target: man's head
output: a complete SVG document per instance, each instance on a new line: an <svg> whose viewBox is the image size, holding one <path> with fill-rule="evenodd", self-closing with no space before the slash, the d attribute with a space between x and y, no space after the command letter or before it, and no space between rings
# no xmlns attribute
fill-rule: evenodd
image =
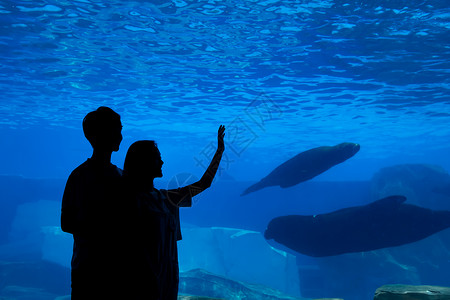
<svg viewBox="0 0 450 300"><path fill-rule="evenodd" d="M83 120L83 128L84 134L94 149L108 151L119 151L119 146L122 140L122 133L121 135L122 125L120 119L120 115L109 108L103 106L98 108L98 109L87 114Z"/></svg>

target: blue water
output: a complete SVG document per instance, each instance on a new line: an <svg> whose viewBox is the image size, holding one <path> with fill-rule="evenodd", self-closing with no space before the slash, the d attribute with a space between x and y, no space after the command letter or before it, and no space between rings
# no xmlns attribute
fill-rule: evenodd
<svg viewBox="0 0 450 300"><path fill-rule="evenodd" d="M261 231L269 218L289 213L319 213L374 201L364 187L381 168L401 164L434 164L450 172L450 125L450 4L445 1L374 1L255 1L162 1L87 1L22 1L0 1L0 132L4 141L0 150L0 172L6 187L2 201L11 205L10 217L3 219L5 227L0 261L7 261L9 243L22 241L17 236L18 216L30 220L30 226L58 226L58 203L67 175L90 155L91 149L81 130L81 119L90 111L102 105L111 107L122 116L124 138L119 152L113 155L112 162L122 167L127 147L136 139L153 139L157 141L165 163L162 187L179 172L201 176L210 157L219 123L227 126L225 154L219 175L211 190L200 196L197 207L184 212L186 223L203 227L220 226ZM239 192L297 153L319 146L337 144L343 142L358 142L362 149L352 158L308 182L289 189L270 188L267 192L240 199ZM448 281L420 280L415 262L401 262L415 279L405 278L405 283L450 285ZM23 210L39 211L24 204L40 203L46 213L25 217L13 204L24 205ZM446 266L450 257L437 255L432 264ZM344 262L337 259L329 270L339 273ZM362 181L354 191L338 184ZM330 192L313 185L334 181ZM366 279L367 293L373 295L371 281ZM213 211L218 207L227 212L220 216ZM9 183L6 178L15 178L17 186ZM384 278L379 273L365 276ZM323 265L323 261L304 264ZM391 283L388 279L375 282ZM412 254L416 248L406 248ZM344 299L359 299L350 295ZM419 203L426 207L426 199Z"/></svg>

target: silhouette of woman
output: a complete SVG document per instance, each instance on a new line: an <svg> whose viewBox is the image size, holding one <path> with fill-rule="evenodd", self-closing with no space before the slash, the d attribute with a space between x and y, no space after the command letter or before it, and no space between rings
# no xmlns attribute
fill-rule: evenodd
<svg viewBox="0 0 450 300"><path fill-rule="evenodd" d="M128 150L125 160L123 177L127 192L127 198L135 204L136 218L132 221L136 227L134 240L135 244L129 247L137 249L132 256L134 267L134 286L133 290L137 299L172 300L177 300L179 275L177 247L177 241L181 239L179 215L179 207L190 207L192 203L192 197L210 187L218 168L224 149L224 135L225 127L221 125L218 131L218 148L208 168L199 181L187 186L172 190L159 190L154 188L153 180L158 177L162 177L162 169L163 162L155 141L143 140L133 143Z"/></svg>

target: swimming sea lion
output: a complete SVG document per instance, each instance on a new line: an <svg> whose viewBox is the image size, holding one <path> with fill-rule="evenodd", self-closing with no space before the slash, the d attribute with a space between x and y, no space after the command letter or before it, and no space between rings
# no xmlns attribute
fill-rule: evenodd
<svg viewBox="0 0 450 300"><path fill-rule="evenodd" d="M324 214L309 216L293 215L278 217L271 220L264 234L266 239L271 239L299 253L316 257L332 256L347 253L369 251L384 248L397 246L418 241L440 231L450 227L450 211L436 211L404 203L407 197L401 196L390 196L363 206L351 207Z"/></svg>
<svg viewBox="0 0 450 300"><path fill-rule="evenodd" d="M343 143L333 146L323 146L311 149L301 153L295 156L274 169L272 172L255 184L247 188L241 195L242 196L269 186L279 186L283 188L290 187L302 182L306 181L324 172L334 166L345 161L357 153L360 148L360 144L350 143Z"/></svg>

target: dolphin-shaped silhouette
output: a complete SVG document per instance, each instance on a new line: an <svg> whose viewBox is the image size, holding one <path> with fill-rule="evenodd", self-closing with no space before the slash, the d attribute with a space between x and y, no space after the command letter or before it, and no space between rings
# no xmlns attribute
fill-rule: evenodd
<svg viewBox="0 0 450 300"><path fill-rule="evenodd" d="M324 214L304 216L300 215L283 216L272 219L268 225L264 235L266 239L271 239L299 253L315 257L333 256L347 253L369 251L384 248L398 246L418 241L440 231L450 227L450 211L436 211L405 203L407 197L401 196L390 196L363 206L350 207Z"/></svg>
<svg viewBox="0 0 450 300"><path fill-rule="evenodd" d="M345 161L357 153L360 148L360 144L350 143L342 143L334 146L323 146L311 149L301 153L295 156L274 169L272 172L255 184L247 188L241 195L242 196L270 186L279 186L283 188L290 187L302 182L309 180L336 165Z"/></svg>

